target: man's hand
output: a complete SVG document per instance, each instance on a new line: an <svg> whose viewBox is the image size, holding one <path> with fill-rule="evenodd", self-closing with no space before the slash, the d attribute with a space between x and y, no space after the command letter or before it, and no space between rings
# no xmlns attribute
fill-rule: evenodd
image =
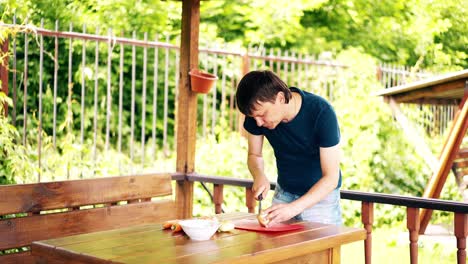
<svg viewBox="0 0 468 264"><path fill-rule="evenodd" d="M265 177L257 177L259 178L255 179L252 187L252 190L254 194L255 199L259 200L258 199L258 198L261 193L263 198L265 198L267 196L268 192L270 189L270 184L269 180Z"/></svg>
<svg viewBox="0 0 468 264"><path fill-rule="evenodd" d="M282 204L276 204L268 208L263 212L268 213L267 218L269 219L268 226L271 226L277 223L283 222L289 220L302 212L302 210L294 204L292 203L286 203Z"/></svg>

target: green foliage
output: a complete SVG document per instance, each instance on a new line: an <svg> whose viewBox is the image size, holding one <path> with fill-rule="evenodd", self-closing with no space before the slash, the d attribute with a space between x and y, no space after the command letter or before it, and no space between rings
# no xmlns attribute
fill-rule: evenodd
<svg viewBox="0 0 468 264"><path fill-rule="evenodd" d="M227 41L241 41L245 46L250 45L297 50L301 52L316 54L326 51L340 52L349 48L361 49L383 62L400 64L439 71L459 70L468 67L468 54L466 50L468 32L465 1L459 0L445 2L415 1L386 1L372 2L364 0L305 1L301 0L287 1L269 1L246 0L242 1L213 1L202 4L201 15L203 24L201 35L209 37L220 37Z"/></svg>
<svg viewBox="0 0 468 264"><path fill-rule="evenodd" d="M5 184L21 183L26 177L33 175L35 167L31 166L31 161L25 153L27 152L27 148L17 142L21 142L19 134L15 127L11 124L9 119L4 116L4 106L7 105L12 106L12 102L10 98L6 97L5 93L0 92L0 185Z"/></svg>
<svg viewBox="0 0 468 264"><path fill-rule="evenodd" d="M201 1L200 43L218 42L243 47L254 45L270 48L280 48L315 54L333 50L339 61L350 67L343 72L348 93L333 101L341 125L343 156L342 165L344 189L420 196L431 172L393 121L389 109L371 92L383 88L374 80L376 60L441 71L468 68L466 46L468 33L465 3L461 0L445 2L395 1L372 2L363 0L306 1L300 0L271 2L266 0L244 0L240 1ZM72 83L58 89L57 99L59 118L56 145L52 136L53 91L51 85L53 70L44 71L41 163L39 171L38 141L39 137L37 112L39 79L39 65L31 60L28 65L30 74L27 104L30 113L25 146L10 119L0 115L0 184L35 181L40 173L42 180L59 180L152 171L175 171L175 153L161 149L161 134L156 139L157 153L136 151L133 159L112 147L105 148L105 126L107 69L104 62L99 62L98 73L94 75L94 61L88 59L85 66L81 65L82 42L74 41L72 49ZM17 23L40 25L40 19L44 17L44 27L51 29L55 27L55 21L59 20L59 30L68 30L70 22L76 30L86 24L87 32L95 32L98 25L103 35L110 28L127 36L134 30L138 30L136 38L141 39L146 31L150 40L157 34L168 34L170 42L177 43L180 25L181 2L177 1L161 1L33 0L1 0L2 22L11 23L14 11L17 16ZM247 142L235 133L228 132L225 119L216 129L216 136L197 139L196 171L202 174L241 178L250 178L246 163ZM376 208L376 226L394 224L404 219L404 209L379 204ZM243 188L225 187L225 211L245 211ZM212 213L213 206L205 190L196 183L194 211L199 215ZM359 224L360 208L358 203L343 201L343 211L346 224ZM276 168L272 148L266 145L264 149L266 173L271 181L276 181ZM68 56L62 53L59 58L58 84L68 83ZM54 40L47 38L45 42L44 69L53 69L54 62L49 51L53 50ZM452 176L441 193L444 199L460 199ZM136 48L136 86L141 88L143 52L141 48ZM126 103L123 107L123 132L129 135L131 128L131 105ZM81 120L80 98L82 74L85 74L86 99L85 119ZM128 152L132 143L135 149L141 149L142 143L140 137L131 142L127 137L122 144L123 151ZM30 38L29 56L38 56L38 35ZM17 51L18 59L24 57L24 36L18 36ZM173 144L174 114L169 114L169 144ZM451 222L451 214L436 212L435 216L445 222ZM131 65L132 51L124 49L125 65ZM118 68L111 68L111 83L118 83ZM174 106L175 94L174 87L169 87L169 106ZM140 135L142 130L141 119L136 119L134 131L135 135ZM2 27L1 40L18 33L14 30L6 31ZM131 88L124 86L124 101L131 101ZM111 112L118 113L118 98L113 96ZM81 143L77 132L81 129L83 123L86 141ZM162 130L163 111L158 111L158 131ZM0 92L0 106L7 101L11 106L11 100ZM93 139L94 117L98 124L96 143ZM241 65L237 68L225 69L228 76L234 76ZM107 55L107 44L100 44L100 54ZM131 74L131 66L124 66L124 74L128 79ZM94 44L86 47L86 54L95 54ZM98 80L97 101L94 100L94 81ZM68 43L60 42L59 51L68 50ZM172 66L168 77L173 84L175 73ZM153 63L153 51L149 51L148 66ZM148 118L143 126L150 132L151 122ZM115 131L118 124L114 114L111 124ZM148 88L155 81L150 74L147 82ZM17 69L24 69L23 61L19 59ZM118 135L112 134L110 141L115 144ZM163 78L159 77L157 85L163 87ZM112 94L117 95L117 87L111 86ZM158 105L162 105L163 96L158 96ZM159 53L159 62L163 61L165 54ZM151 102L147 101L147 116L152 115L148 111ZM141 97L137 96L137 105L141 107ZM16 112L24 113L21 104ZM18 123L26 118L19 114ZM25 100L19 92L18 101ZM140 165L144 154L146 164ZM117 45L114 51L121 51Z"/></svg>

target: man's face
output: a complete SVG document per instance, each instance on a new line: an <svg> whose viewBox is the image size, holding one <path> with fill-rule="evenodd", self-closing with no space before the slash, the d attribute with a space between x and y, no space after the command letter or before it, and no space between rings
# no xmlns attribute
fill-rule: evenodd
<svg viewBox="0 0 468 264"><path fill-rule="evenodd" d="M269 129L273 129L283 120L283 116L281 96L277 96L275 102L262 102L258 101L256 104L251 116L255 119L258 127L264 127Z"/></svg>

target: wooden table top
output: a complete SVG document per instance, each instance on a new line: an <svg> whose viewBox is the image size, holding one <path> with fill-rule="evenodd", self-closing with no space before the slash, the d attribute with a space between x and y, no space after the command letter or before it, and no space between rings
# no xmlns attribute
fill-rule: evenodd
<svg viewBox="0 0 468 264"><path fill-rule="evenodd" d="M304 223L305 228L298 230L283 232L256 232L236 229L230 232L217 233L208 241L193 241L182 232L174 233L169 230L163 230L161 224L144 225L85 234L34 242L32 244L32 255L68 263L107 263L111 262L122 263L171 263L220 263L224 262L235 263L259 263L274 262L296 257L312 252L341 246L340 245L365 239L366 233L363 228L353 228L315 223ZM217 215L220 220L235 220L255 218L255 215L247 213L229 213L221 215Z"/></svg>

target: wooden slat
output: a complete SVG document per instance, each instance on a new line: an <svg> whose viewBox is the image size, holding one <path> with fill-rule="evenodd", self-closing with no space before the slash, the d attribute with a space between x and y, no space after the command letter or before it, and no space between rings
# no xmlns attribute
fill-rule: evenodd
<svg viewBox="0 0 468 264"><path fill-rule="evenodd" d="M38 243L33 244L32 249L35 255L40 254L42 255L36 258L38 259L37 263L54 263L60 264L58 263L77 264L90 264L109 263L113 263L115 262L101 260L89 255L81 254L78 260L70 251L62 249L57 249L53 247L41 242L36 242Z"/></svg>
<svg viewBox="0 0 468 264"><path fill-rule="evenodd" d="M457 155L457 159L460 158L468 158L468 148L461 148L458 153Z"/></svg>
<svg viewBox="0 0 468 264"><path fill-rule="evenodd" d="M454 166L458 167L457 168L457 169L462 168L464 168L468 167L468 160L461 160L463 161L458 161L454 162Z"/></svg>
<svg viewBox="0 0 468 264"><path fill-rule="evenodd" d="M32 242L47 239L61 237L71 235L112 229L135 225L141 225L151 223L155 223L175 218L174 202L166 199L153 202L147 202L118 206L76 211L63 213L39 215L34 215L29 217L0 220L0 233L3 237L0 241L0 249L6 249L28 245Z"/></svg>
<svg viewBox="0 0 468 264"><path fill-rule="evenodd" d="M6 255L0 256L0 263L5 264L16 264L20 263L25 264L30 264L35 263L34 257L32 256L30 251L26 251L26 252L19 253Z"/></svg>
<svg viewBox="0 0 468 264"><path fill-rule="evenodd" d="M149 175L127 176L102 178L41 183L0 186L0 215L15 213L30 212L36 212L53 209L60 208L76 207L82 205L105 203L109 203L118 201L169 195L173 194L170 179L170 174L147 174Z"/></svg>

